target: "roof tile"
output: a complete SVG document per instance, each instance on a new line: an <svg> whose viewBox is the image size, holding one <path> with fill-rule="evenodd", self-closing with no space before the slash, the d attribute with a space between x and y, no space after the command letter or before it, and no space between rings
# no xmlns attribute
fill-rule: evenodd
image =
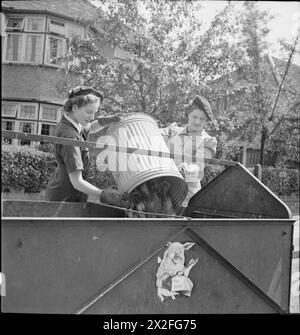
<svg viewBox="0 0 300 335"><path fill-rule="evenodd" d="M49 1L45 0L30 0L28 1L1 1L1 8L6 8L18 10L34 10L53 12L53 14L58 14L67 16L74 19L82 19L86 21L89 21L94 19L98 9L87 0L53 0Z"/></svg>

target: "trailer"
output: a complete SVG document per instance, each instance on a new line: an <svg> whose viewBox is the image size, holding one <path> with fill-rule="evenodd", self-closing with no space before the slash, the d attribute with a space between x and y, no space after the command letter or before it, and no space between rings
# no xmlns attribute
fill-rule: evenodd
<svg viewBox="0 0 300 335"><path fill-rule="evenodd" d="M240 163L228 167L219 175L190 199L189 204L181 217L140 218L128 218L125 209L90 203L61 203L41 201L2 201L2 270L6 279L6 295L2 300L2 312L9 313L103 314L183 314L264 313L289 313L292 253L293 247L293 219L288 207ZM156 277L160 259L164 257L168 242L193 243L193 247L185 252L186 263L191 259L199 260L190 271L189 278L193 285L190 295L178 294L175 299L167 296L162 302L157 294Z"/></svg>

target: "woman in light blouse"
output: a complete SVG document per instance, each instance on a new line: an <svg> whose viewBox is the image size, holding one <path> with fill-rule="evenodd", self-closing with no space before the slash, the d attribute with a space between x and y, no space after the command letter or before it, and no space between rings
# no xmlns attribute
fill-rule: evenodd
<svg viewBox="0 0 300 335"><path fill-rule="evenodd" d="M186 107L185 114L188 120L187 126L180 127L174 122L167 127L160 130L171 150L180 155L181 159L177 157L174 158L176 164L188 185L188 193L182 204L183 207L187 207L191 197L201 189L201 181L204 175L204 158L212 158L216 151L217 142L216 138L209 135L204 129L207 122L213 120L213 114L209 103L203 96L195 96ZM193 163L192 157L197 160Z"/></svg>

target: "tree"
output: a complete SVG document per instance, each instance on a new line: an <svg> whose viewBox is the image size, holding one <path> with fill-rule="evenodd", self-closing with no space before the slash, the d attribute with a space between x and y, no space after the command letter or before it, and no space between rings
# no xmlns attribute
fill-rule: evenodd
<svg viewBox="0 0 300 335"><path fill-rule="evenodd" d="M270 66L266 70L265 54L267 47L265 40L268 33L267 24L270 19L269 13L257 10L255 2L244 2L241 6L236 2L228 2L226 6L218 12L205 31L201 17L201 2L193 1L140 1L130 0L112 1L98 0L105 7L105 11L99 11L99 18L93 23L101 32L88 40L73 39L70 43L64 70L70 75L76 73L82 77L82 82L94 86L105 93L105 110L110 113L119 110L126 112L141 112L153 115L161 126L174 121L184 122L183 108L186 100L194 94L204 94L212 103L215 109L221 109L217 106L219 99L225 99L231 107L229 112L221 111L215 120L209 124L209 131L219 139L218 155L222 157L228 141L234 138L252 141L262 133L262 150L266 143L272 148L273 139L287 122L283 122L281 111L292 107L295 102L295 96L289 92L286 82L277 102L277 106L270 120L278 88L267 84L270 77ZM110 45L119 53L119 57L105 57L101 49L104 45ZM227 78L221 89L212 89L207 84L225 76ZM283 97L290 96L288 104Z"/></svg>
<svg viewBox="0 0 300 335"><path fill-rule="evenodd" d="M207 87L205 83L217 74L232 66L229 55L237 52L234 48L220 38L226 30L234 29L233 22L227 28L228 17L233 16L233 6L228 4L225 10L219 14L212 24L211 30L207 32L203 39L199 34L202 24L198 14L201 9L201 2L185 1L168 2L162 1L152 1L144 2L144 13L140 8L141 2L133 0L112 1L108 2L101 0L102 4L106 5L106 11L99 14L98 20L102 36L98 36L86 41L75 39L70 44L67 66L68 73L80 73L85 83L96 87L104 92L107 110L120 109L124 112L142 112L155 116L161 125L174 121L183 121L183 106L187 98L196 93L206 92ZM99 40L104 40L118 50L122 50L123 57L105 59L97 47ZM201 64L197 60L202 59Z"/></svg>
<svg viewBox="0 0 300 335"><path fill-rule="evenodd" d="M241 9L235 12L237 33L235 36L238 40L239 50L240 54L237 59L232 59L234 71L226 76L221 82L223 86L223 90L217 89L213 90L212 96L218 94L222 96L230 106L229 110L224 113L223 117L227 117L232 120L237 120L233 130L226 133L229 137L248 142L253 143L260 137L260 141L261 153L260 162L263 166L264 160L264 154L266 148L274 153L279 147L276 139L279 133L287 124L287 120L295 122L296 119L290 116L293 107L297 101L297 96L296 87L289 80L287 75L290 67L292 58L295 52L297 38L292 45L288 45L289 59L284 65L283 71L277 73L271 58L267 56L268 46L266 42L266 37L268 33L267 23L272 18L267 12L258 10L255 2L244 2ZM242 130L238 137L236 130ZM275 141L278 145L273 145Z"/></svg>

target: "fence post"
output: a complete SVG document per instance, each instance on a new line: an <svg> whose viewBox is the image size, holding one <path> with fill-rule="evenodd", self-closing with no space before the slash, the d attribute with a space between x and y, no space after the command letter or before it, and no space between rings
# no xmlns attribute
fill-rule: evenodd
<svg viewBox="0 0 300 335"><path fill-rule="evenodd" d="M254 174L261 182L262 178L262 168L260 164L256 164L254 168Z"/></svg>

